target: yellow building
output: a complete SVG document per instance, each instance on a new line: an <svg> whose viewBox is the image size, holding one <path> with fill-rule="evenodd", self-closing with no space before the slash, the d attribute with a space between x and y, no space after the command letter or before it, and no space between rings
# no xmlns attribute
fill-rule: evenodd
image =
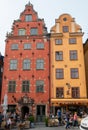
<svg viewBox="0 0 88 130"><path fill-rule="evenodd" d="M85 67L86 77L86 81L87 93L87 97L88 95L88 38L85 43L86 44L83 44L84 51L84 55Z"/></svg>
<svg viewBox="0 0 88 130"><path fill-rule="evenodd" d="M59 107L64 111L67 109L73 111L77 110L80 111L86 108L88 103L87 95L86 90L85 71L84 63L83 44L82 38L83 34L81 27L77 24L76 23L74 18L73 18L68 14L62 14L59 18L55 20L55 25L51 28L50 39L50 46L51 50L50 51L51 56L50 60L51 64L51 107L53 112L56 113L56 112Z"/></svg>

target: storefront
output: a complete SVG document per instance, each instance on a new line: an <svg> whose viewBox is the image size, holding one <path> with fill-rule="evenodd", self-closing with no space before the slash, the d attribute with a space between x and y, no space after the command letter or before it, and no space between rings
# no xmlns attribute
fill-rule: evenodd
<svg viewBox="0 0 88 130"><path fill-rule="evenodd" d="M84 111L88 112L88 99L52 99L51 102L51 112L55 114L56 116L58 108L61 109L62 112L64 113L68 110L72 112L73 114L76 110L80 115L80 112Z"/></svg>

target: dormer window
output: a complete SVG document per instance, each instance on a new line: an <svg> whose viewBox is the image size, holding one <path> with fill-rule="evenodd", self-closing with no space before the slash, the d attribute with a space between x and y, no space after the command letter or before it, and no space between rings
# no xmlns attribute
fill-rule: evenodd
<svg viewBox="0 0 88 130"><path fill-rule="evenodd" d="M29 14L25 16L25 21L28 22L32 21L32 16L33 15Z"/></svg>

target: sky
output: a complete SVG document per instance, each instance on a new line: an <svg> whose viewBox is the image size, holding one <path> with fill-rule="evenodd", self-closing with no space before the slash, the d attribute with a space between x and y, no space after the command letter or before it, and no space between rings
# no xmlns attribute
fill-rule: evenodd
<svg viewBox="0 0 88 130"><path fill-rule="evenodd" d="M65 13L71 14L70 15L74 18L75 18L76 23L80 25L82 29L82 32L84 32L83 41L84 44L88 37L88 13L87 15L88 9L88 0L30 0L31 4L33 4L33 6L34 10L38 13L38 17L42 19L44 19L46 26L48 30L48 32L50 32L50 28L55 25L55 19L59 18L59 16ZM0 51L3 56L5 55L5 44L6 36L7 32L11 32L12 25L14 20L19 19L20 13L25 10L25 5L30 1L28 0L0 0L1 4L0 2Z"/></svg>

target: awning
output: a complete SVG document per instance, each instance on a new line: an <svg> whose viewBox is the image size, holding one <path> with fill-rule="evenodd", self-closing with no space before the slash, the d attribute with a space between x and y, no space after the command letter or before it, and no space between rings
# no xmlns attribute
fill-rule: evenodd
<svg viewBox="0 0 88 130"><path fill-rule="evenodd" d="M58 105L65 104L80 104L87 105L88 103L88 99L51 99L51 104L56 105L57 105L60 104Z"/></svg>

